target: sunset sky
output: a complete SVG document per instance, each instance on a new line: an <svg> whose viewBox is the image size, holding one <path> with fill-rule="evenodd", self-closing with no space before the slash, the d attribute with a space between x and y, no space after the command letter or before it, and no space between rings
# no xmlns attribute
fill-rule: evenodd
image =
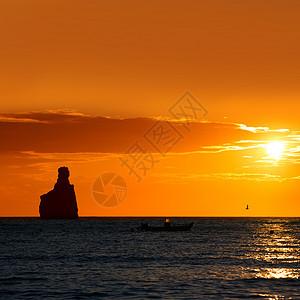
<svg viewBox="0 0 300 300"><path fill-rule="evenodd" d="M38 216L39 197L53 188L57 178L57 167L68 166L71 174L70 181L75 186L80 216L298 216L300 187L300 87L300 0L228 0L196 1L52 0L0 0L0 139L0 216ZM93 197L92 191L95 180L104 172L113 172L123 177L127 185L127 196L120 205L110 208L101 206ZM154 167L138 181L120 160L137 140L155 159ZM157 123L169 127L181 139L161 154L145 137ZM186 126L185 118L179 121L170 110L188 90L202 108Z"/></svg>

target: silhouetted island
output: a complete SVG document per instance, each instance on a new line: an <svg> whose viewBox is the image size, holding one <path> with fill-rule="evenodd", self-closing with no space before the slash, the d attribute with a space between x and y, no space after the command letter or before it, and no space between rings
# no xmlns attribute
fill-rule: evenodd
<svg viewBox="0 0 300 300"><path fill-rule="evenodd" d="M70 185L69 178L70 174L67 167L60 167L58 170L58 178L53 190L49 191L48 193L41 196L41 200L39 208L40 217L46 219L57 219L55 218L64 219L74 219L78 218L78 210L74 188L74 185Z"/></svg>

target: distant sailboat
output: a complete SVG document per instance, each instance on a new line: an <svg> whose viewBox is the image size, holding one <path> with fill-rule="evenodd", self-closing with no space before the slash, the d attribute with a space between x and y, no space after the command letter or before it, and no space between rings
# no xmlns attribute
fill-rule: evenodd
<svg viewBox="0 0 300 300"><path fill-rule="evenodd" d="M248 203L246 209L247 211L249 208Z"/></svg>

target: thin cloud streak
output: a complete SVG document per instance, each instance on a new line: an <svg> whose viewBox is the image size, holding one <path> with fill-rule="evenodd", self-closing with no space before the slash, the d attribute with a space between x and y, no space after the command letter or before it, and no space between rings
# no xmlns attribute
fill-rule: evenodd
<svg viewBox="0 0 300 300"><path fill-rule="evenodd" d="M264 173L232 173L228 172L226 173L213 173L209 174L183 173L164 173L154 174L154 177L161 181L162 180L166 182L174 181L184 183L191 180L195 181L196 180L201 180L205 179L210 180L238 180L257 181L261 182L270 181L274 181L281 182L287 180L293 180L300 179L300 175L299 177L284 178L279 175Z"/></svg>

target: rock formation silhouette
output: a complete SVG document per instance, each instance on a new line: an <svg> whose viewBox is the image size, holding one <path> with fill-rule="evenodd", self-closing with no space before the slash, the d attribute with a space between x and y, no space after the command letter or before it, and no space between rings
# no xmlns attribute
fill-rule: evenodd
<svg viewBox="0 0 300 300"><path fill-rule="evenodd" d="M67 167L60 167L58 170L58 178L53 190L50 191L46 194L40 196L41 200L39 208L40 217L46 219L57 219L55 218L64 219L74 219L78 218L78 210L74 188L74 185L70 185L69 178L70 174Z"/></svg>

